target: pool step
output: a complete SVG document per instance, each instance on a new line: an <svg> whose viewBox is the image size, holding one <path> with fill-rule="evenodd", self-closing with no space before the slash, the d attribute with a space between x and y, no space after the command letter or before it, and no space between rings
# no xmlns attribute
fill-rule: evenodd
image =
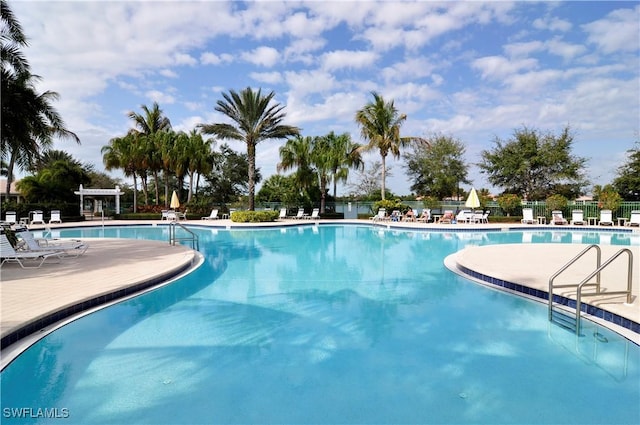
<svg viewBox="0 0 640 425"><path fill-rule="evenodd" d="M555 308L551 308L551 322L556 324L575 333L577 326L577 317L571 313Z"/></svg>

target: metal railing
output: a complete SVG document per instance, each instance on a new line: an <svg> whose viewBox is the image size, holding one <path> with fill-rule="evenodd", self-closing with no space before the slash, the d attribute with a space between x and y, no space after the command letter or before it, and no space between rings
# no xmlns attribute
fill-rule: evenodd
<svg viewBox="0 0 640 425"><path fill-rule="evenodd" d="M565 264L555 273L549 278L548 309L548 315L549 321L553 321L553 305L554 289L561 288L576 288L575 332L578 336L580 332L581 309L582 297L602 295L610 296L617 295L627 295L626 303L631 304L632 300L632 283L633 255L630 249L624 248L618 251L611 257L602 264L601 259L602 255L600 246L594 244L588 246ZM618 258L623 253L628 253L627 289L624 291L601 291L601 272ZM596 266L594 271L592 272L579 283L575 284L562 284L558 285L554 284L555 279L586 254L593 249L596 249ZM588 286L595 287L595 292L592 293L582 294L583 288ZM595 277L596 282L589 282Z"/></svg>
<svg viewBox="0 0 640 425"><path fill-rule="evenodd" d="M192 249L199 250L199 239L197 235L186 227L180 223L176 221L171 221L169 224L169 244L174 245L180 241L190 241ZM184 237L176 237L176 226L178 226L186 232L190 236Z"/></svg>
<svg viewBox="0 0 640 425"><path fill-rule="evenodd" d="M633 255L630 249L624 248L617 252L604 263L582 281L578 286L576 298L576 312L577 316L576 325L576 333L579 334L580 330L580 322L581 300L582 296L586 296L605 295L609 296L616 295L627 295L626 304L632 304L632 281L633 259ZM627 290L623 291L600 292L599 280L600 272L608 266L623 253L628 253ZM582 290L583 286L588 286L587 282L596 275L598 276L598 285L596 293L582 294Z"/></svg>

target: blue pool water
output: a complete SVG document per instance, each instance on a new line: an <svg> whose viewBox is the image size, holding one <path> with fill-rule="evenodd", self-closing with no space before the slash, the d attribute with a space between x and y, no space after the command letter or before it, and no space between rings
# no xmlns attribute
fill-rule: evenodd
<svg viewBox="0 0 640 425"><path fill-rule="evenodd" d="M485 233L434 233L381 229L368 227L323 225L283 229L223 230L196 228L206 262L195 272L165 287L86 316L46 336L11 363L1 374L3 423L128 424L263 423L541 423L604 424L640 423L640 347L606 329L585 321L584 337L579 337L548 323L546 305L474 284L446 270L442 259L469 244L515 243L520 241L570 243L579 237L586 243L638 244L626 234L489 232ZM166 226L63 230L62 237L113 237L167 240ZM58 419L38 418L39 408L59 415ZM20 408L32 409L26 418L16 418Z"/></svg>

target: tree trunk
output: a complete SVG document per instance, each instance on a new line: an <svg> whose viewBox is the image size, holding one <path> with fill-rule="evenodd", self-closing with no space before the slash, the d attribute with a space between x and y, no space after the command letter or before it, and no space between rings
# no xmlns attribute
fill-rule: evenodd
<svg viewBox="0 0 640 425"><path fill-rule="evenodd" d="M386 157L385 155L381 155L382 164L381 179L381 199L385 201L385 195L386 189L385 191L386 173Z"/></svg>
<svg viewBox="0 0 640 425"><path fill-rule="evenodd" d="M248 179L249 201L249 210L254 212L255 208L255 170L256 152L256 148L255 143L251 142L247 142L248 164Z"/></svg>

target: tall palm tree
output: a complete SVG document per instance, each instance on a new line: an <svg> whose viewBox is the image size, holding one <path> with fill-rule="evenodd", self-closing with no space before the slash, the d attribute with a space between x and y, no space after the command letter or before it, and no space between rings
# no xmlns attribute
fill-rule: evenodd
<svg viewBox="0 0 640 425"><path fill-rule="evenodd" d="M37 158L41 151L51 146L54 137L70 138L80 143L79 137L66 128L61 117L50 103L59 98L57 93L49 91L40 94L36 91L34 83L40 78L30 73L29 64L21 49L27 46L27 40L18 21L13 14L6 1L2 0L0 4L0 30L1 114L0 160L7 160L7 197L13 178L13 170L16 165L21 169L27 169Z"/></svg>
<svg viewBox="0 0 640 425"><path fill-rule="evenodd" d="M361 145L352 141L350 136L347 132L337 136L333 131L325 136L328 140L330 145L330 163L333 186L333 197L336 198L337 194L337 185L338 181L347 181L349 169L360 169L364 167L364 163L361 154Z"/></svg>
<svg viewBox="0 0 640 425"><path fill-rule="evenodd" d="M0 150L2 159L8 159L7 189L13 180L13 172L15 165L22 169L27 169L36 161L41 152L51 146L55 137L68 138L80 143L78 136L67 129L63 120L51 103L60 97L56 92L48 91L38 94L34 86L34 81L39 77L26 73L16 74L6 73L2 71L2 124Z"/></svg>
<svg viewBox="0 0 640 425"><path fill-rule="evenodd" d="M21 26L5 0L0 0L0 54L2 65L2 70L14 74L29 73L30 69L29 64L21 49L28 46L28 42Z"/></svg>
<svg viewBox="0 0 640 425"><path fill-rule="evenodd" d="M182 156L186 161L186 172L189 177L189 189L187 198L187 202L191 201L194 191L194 182L196 174L200 175L209 173L212 169L213 165L210 160L211 154L211 140L204 140L201 134L195 129L188 134L187 143L181 146L183 152Z"/></svg>
<svg viewBox="0 0 640 425"><path fill-rule="evenodd" d="M157 102L154 102L151 108L145 105L141 105L143 113L129 112L128 116L134 123L134 128L132 131L138 136L136 139L139 144L139 148L145 152L141 159L142 159L145 170L151 173L154 179L155 185L155 203L157 206L159 199L159 181L158 174L162 167L162 162L159 153L159 144L162 139L159 134L172 130L171 124L169 119L164 115ZM145 199L147 196L147 187L146 173L141 175ZM144 201L148 204L148 199Z"/></svg>
<svg viewBox="0 0 640 425"><path fill-rule="evenodd" d="M361 109L357 111L355 119L357 123L361 128L361 136L369 143L362 148L363 152L378 149L382 160L381 187L381 196L384 201L385 197L386 167L386 159L389 154L396 158L400 158L400 149L411 141L414 138L405 138L400 136L400 129L407 117L405 114L401 114L394 105L394 101L385 102L382 96L375 92L372 92L374 99Z"/></svg>
<svg viewBox="0 0 640 425"><path fill-rule="evenodd" d="M107 171L114 169L122 169L126 177L133 176L133 213L137 212L137 182L138 170L136 162L134 135L130 133L123 137L117 137L110 140L108 145L102 147L101 152L103 156L103 163Z"/></svg>
<svg viewBox="0 0 640 425"><path fill-rule="evenodd" d="M271 103L276 93L272 92L264 96L259 88L256 92L248 87L239 93L232 90L227 93L223 93L224 100L219 100L215 109L232 120L234 124L224 123L200 124L203 134L211 134L221 138L242 141L246 142L249 165L248 174L249 188L249 210L255 210L256 159L256 145L262 141L272 139L283 139L300 134L297 127L281 124L286 115L283 111L284 107L277 103Z"/></svg>
<svg viewBox="0 0 640 425"><path fill-rule="evenodd" d="M277 165L277 171L287 171L295 168L296 172L294 176L296 182L299 187L305 189L311 187L315 182L314 172L312 168L311 159L311 152L313 145L313 138L309 137L305 137L298 135L298 136L288 139L284 145L279 148L280 161Z"/></svg>

